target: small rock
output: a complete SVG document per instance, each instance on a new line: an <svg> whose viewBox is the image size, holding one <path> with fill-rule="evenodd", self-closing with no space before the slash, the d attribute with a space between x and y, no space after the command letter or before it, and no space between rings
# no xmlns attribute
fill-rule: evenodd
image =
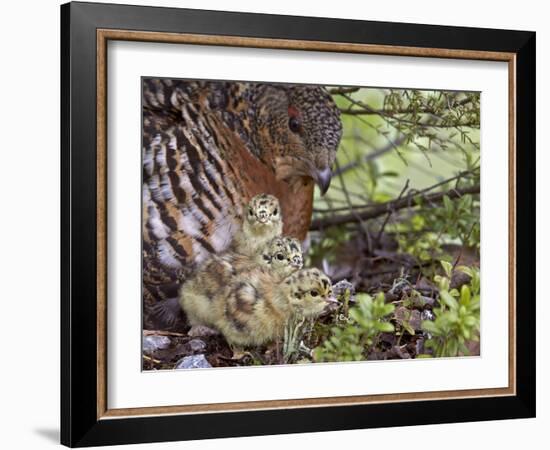
<svg viewBox="0 0 550 450"><path fill-rule="evenodd" d="M198 355L187 356L178 361L175 368L178 369L185 369L206 368L210 368L212 367L203 354L196 354Z"/></svg>
<svg viewBox="0 0 550 450"><path fill-rule="evenodd" d="M434 306L435 302L434 298L421 295L419 295L413 297L413 306L420 308L424 308L426 305L430 306Z"/></svg>
<svg viewBox="0 0 550 450"><path fill-rule="evenodd" d="M471 278L470 276L460 271L455 271L453 274L450 284L450 287L453 288L460 290L461 286L470 282Z"/></svg>
<svg viewBox="0 0 550 450"><path fill-rule="evenodd" d="M434 320L434 314L429 310L423 310L421 314L421 319L424 320Z"/></svg>
<svg viewBox="0 0 550 450"><path fill-rule="evenodd" d="M205 342L199 339L193 339L188 342L189 348L190 346L191 351L196 352L204 351L205 350L207 346Z"/></svg>
<svg viewBox="0 0 550 450"><path fill-rule="evenodd" d="M166 336L154 335L150 335L145 337L144 335L142 344L143 346L143 351L146 353L151 353L157 350L169 348L171 342L170 338Z"/></svg>

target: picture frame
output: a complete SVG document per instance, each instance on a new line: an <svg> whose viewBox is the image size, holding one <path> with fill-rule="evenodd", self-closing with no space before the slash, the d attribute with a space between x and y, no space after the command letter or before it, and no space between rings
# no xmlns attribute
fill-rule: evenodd
<svg viewBox="0 0 550 450"><path fill-rule="evenodd" d="M535 417L535 39L533 32L363 21L72 2L61 6L61 299L61 444L73 447L291 433ZM110 409L107 400L107 246L108 242L106 181L109 164L107 156L107 42L126 41L285 50L433 58L497 61L507 62L509 75L508 186L508 238L509 266L509 333L508 386L503 388L281 400L183 405L128 409Z"/></svg>

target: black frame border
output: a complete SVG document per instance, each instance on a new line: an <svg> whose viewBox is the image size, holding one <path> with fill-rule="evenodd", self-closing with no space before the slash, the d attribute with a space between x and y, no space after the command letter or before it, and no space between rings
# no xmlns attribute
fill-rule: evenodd
<svg viewBox="0 0 550 450"><path fill-rule="evenodd" d="M534 417L536 408L535 385L535 56L536 36L533 32L304 17L72 2L61 6L61 386L61 444L73 447L306 432ZM288 409L105 419L97 420L97 356L96 301L97 295L96 156L96 32L98 28L317 41L505 52L516 53L516 328L516 395L512 396Z"/></svg>

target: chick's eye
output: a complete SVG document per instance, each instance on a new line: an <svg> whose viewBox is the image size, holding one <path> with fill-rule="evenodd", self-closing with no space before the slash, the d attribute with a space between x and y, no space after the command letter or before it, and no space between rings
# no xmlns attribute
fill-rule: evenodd
<svg viewBox="0 0 550 450"><path fill-rule="evenodd" d="M289 122L289 128L292 132L297 133L299 133L301 130L301 122L299 118L297 117L290 117Z"/></svg>
<svg viewBox="0 0 550 450"><path fill-rule="evenodd" d="M251 217L253 214L253 212L252 207L251 209L250 207L248 212Z"/></svg>
<svg viewBox="0 0 550 450"><path fill-rule="evenodd" d="M276 256L276 257L278 260L282 260L284 259L284 255L282 253L278 253Z"/></svg>
<svg viewBox="0 0 550 450"><path fill-rule="evenodd" d="M278 209L276 207L274 211L273 210L273 214L275 217L278 213Z"/></svg>
<svg viewBox="0 0 550 450"><path fill-rule="evenodd" d="M312 290L311 292L310 290L310 295L313 297L315 297L319 295L318 291L314 290Z"/></svg>

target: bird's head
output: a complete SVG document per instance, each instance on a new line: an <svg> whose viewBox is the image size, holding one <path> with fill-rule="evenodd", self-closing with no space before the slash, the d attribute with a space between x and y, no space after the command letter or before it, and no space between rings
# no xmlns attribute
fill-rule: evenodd
<svg viewBox="0 0 550 450"><path fill-rule="evenodd" d="M274 196L267 194L258 194L249 201L246 208L245 220L252 229L274 228L278 228L282 226L282 216L278 199Z"/></svg>
<svg viewBox="0 0 550 450"><path fill-rule="evenodd" d="M290 266L295 270L301 269L303 266L303 255L301 245L299 240L292 237L287 236L283 238L284 240L286 253L289 260Z"/></svg>
<svg viewBox="0 0 550 450"><path fill-rule="evenodd" d="M321 271L315 268L302 269L286 278L284 282L289 289L289 299L291 307L294 312L305 317L315 317L319 315L329 303L339 302L333 297L332 285L330 279Z"/></svg>
<svg viewBox="0 0 550 450"><path fill-rule="evenodd" d="M285 277L302 268L303 266L303 257L300 243L297 239L289 237L276 237L267 244L266 248L262 253L262 257L270 269L274 271L277 275Z"/></svg>
<svg viewBox="0 0 550 450"><path fill-rule="evenodd" d="M277 179L289 182L302 179L313 179L323 194L328 190L332 175L331 168L335 160L337 150L342 134L342 127L339 110L327 90L318 86L292 85L262 85L257 101L258 134L260 139L261 157L271 162Z"/></svg>

